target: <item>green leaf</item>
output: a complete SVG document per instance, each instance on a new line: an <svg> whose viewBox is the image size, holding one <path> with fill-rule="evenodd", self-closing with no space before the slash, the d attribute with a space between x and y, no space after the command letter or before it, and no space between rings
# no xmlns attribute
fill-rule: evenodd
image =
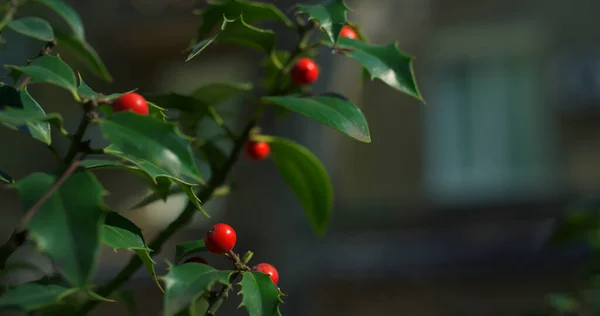
<svg viewBox="0 0 600 316"><path fill-rule="evenodd" d="M88 69L96 76L112 83L113 78L101 58L93 47L82 38L70 35L57 31L56 35L60 49L71 53Z"/></svg>
<svg viewBox="0 0 600 316"><path fill-rule="evenodd" d="M106 218L105 223L103 226L103 244L114 249L137 250L152 251L148 247L145 242L140 228L139 228L132 222L126 218L115 212L109 212Z"/></svg>
<svg viewBox="0 0 600 316"><path fill-rule="evenodd" d="M175 247L175 262L177 263L181 261L185 257L195 253L200 252L207 251L204 240L196 240L178 244Z"/></svg>
<svg viewBox="0 0 600 316"><path fill-rule="evenodd" d="M115 294L114 295L118 302L124 304L126 308L128 316L135 316L136 314L136 303L135 298L132 293L131 291L120 288L115 292Z"/></svg>
<svg viewBox="0 0 600 316"><path fill-rule="evenodd" d="M26 124L32 137L47 144L51 144L51 130L49 121L53 121L60 128L62 128L62 118L57 114L47 115L42 108L31 96L26 89L18 90L12 87L0 85L0 106L6 106L10 107L8 110L0 112L0 122L10 127L14 127Z"/></svg>
<svg viewBox="0 0 600 316"><path fill-rule="evenodd" d="M255 137L255 140L264 141L270 143L271 147L271 156L274 161L279 172L286 182L294 192L301 204L312 228L319 235L324 235L329 224L332 213L333 203L333 191L331 181L324 167L317 157L306 148L292 141L286 139L263 135Z"/></svg>
<svg viewBox="0 0 600 316"><path fill-rule="evenodd" d="M164 297L164 316L170 316L176 314L190 305L198 297L203 293L211 288L214 284L218 282L222 284L229 285L229 278L233 271L219 271L207 265L199 264L186 264L172 267L168 274L163 279L166 286L166 293Z"/></svg>
<svg viewBox="0 0 600 316"><path fill-rule="evenodd" d="M74 286L85 286L93 276L97 266L97 260L99 255L101 238L101 229L106 213L106 209L103 203L103 188L94 176L89 172L80 170L69 176L64 182L38 210L27 225L29 235L37 244L38 248L48 254L59 267L66 279ZM41 173L35 173L13 184L19 193L23 208L27 210L35 204L57 182L57 177L49 174Z"/></svg>
<svg viewBox="0 0 600 316"><path fill-rule="evenodd" d="M72 32L75 37L83 40L85 37L85 32L83 24L79 15L73 8L68 5L63 1L57 0L34 0L48 7L64 19L70 27Z"/></svg>
<svg viewBox="0 0 600 316"><path fill-rule="evenodd" d="M389 86L401 92L409 95L424 103L424 101L417 85L413 65L414 58L403 53L398 48L397 43L385 45L375 45L364 42L360 40L355 40L347 38L340 38L338 44L338 46L345 55L355 60L364 67L366 71L370 74L372 80L374 77L379 79Z"/></svg>
<svg viewBox="0 0 600 316"><path fill-rule="evenodd" d="M51 284L45 285L33 283L27 283L8 290L0 296L0 307L15 307L25 311L32 311L60 303L63 298L71 294L75 293L78 289L71 289L56 285Z"/></svg>
<svg viewBox="0 0 600 316"><path fill-rule="evenodd" d="M157 104L164 108L169 109L176 109L188 113L192 113L197 115L200 117L208 114L208 105L197 99L192 96L188 96L180 94L170 92L168 93L157 93L145 94L144 97L150 102Z"/></svg>
<svg viewBox="0 0 600 316"><path fill-rule="evenodd" d="M222 103L238 95L245 95L252 91L253 87L252 83L219 82L214 82L202 86L195 90L192 95L197 100L205 104L214 106Z"/></svg>
<svg viewBox="0 0 600 316"><path fill-rule="evenodd" d="M207 40L203 40L192 46L191 51L186 60L189 61L205 49L209 45L214 42L217 43L230 43L242 45L254 49L265 51L269 53L274 53L275 45L275 33L270 30L261 29L250 25L246 23L243 16L233 19L224 16L221 29L218 33Z"/></svg>
<svg viewBox="0 0 600 316"><path fill-rule="evenodd" d="M334 96L316 96L312 97L292 96L282 96L280 97L266 97L262 98L263 101L270 102L289 110L296 112L309 118L315 120L355 139L362 142L369 143L371 140L367 122L361 110L355 105L347 99Z"/></svg>
<svg viewBox="0 0 600 316"><path fill-rule="evenodd" d="M131 208L134 209L142 207L160 199L166 200L167 196L171 194L170 192L171 182L172 178L159 175L154 178L151 169L149 174L147 169L129 165L113 160L97 160L87 159L81 162L81 166L91 170L103 168L123 168L128 170L149 180L153 184L152 189L156 192ZM207 213L201 206L201 202L197 197L186 192L190 198L194 198L193 203L205 216L210 217ZM189 187L191 191L196 185L187 184L179 182L179 186L180 192L185 192L184 188ZM146 201L152 197L153 201Z"/></svg>
<svg viewBox="0 0 600 316"><path fill-rule="evenodd" d="M42 134L43 131L42 126L44 126L45 122L49 121L62 130L62 117L58 114L54 113L47 115L41 115L37 113L26 110L9 108L3 111L0 111L0 123L10 128L17 129L18 126L29 125L32 136L37 139L42 141L47 144L51 143L50 135ZM30 127L34 126L34 128Z"/></svg>
<svg viewBox="0 0 600 316"><path fill-rule="evenodd" d="M0 182L3 182L9 184L14 183L14 182L13 178L6 173L4 171L0 170Z"/></svg>
<svg viewBox="0 0 600 316"><path fill-rule="evenodd" d="M559 311L565 313L563 312L572 313L577 312L579 308L579 304L576 299L568 295L560 293L556 293L548 295L547 300L550 306Z"/></svg>
<svg viewBox="0 0 600 316"><path fill-rule="evenodd" d="M54 33L52 28L50 24L45 20L41 18L37 17L26 17L19 19L11 21L6 25L13 30L26 36L42 41L49 42L54 39Z"/></svg>
<svg viewBox="0 0 600 316"><path fill-rule="evenodd" d="M218 2L210 0L208 2L209 6L205 10L201 12L202 17L202 21L198 29L196 38L196 42L200 41L208 35L214 28L222 23L222 16L233 17L237 17L243 14L245 22L251 24L263 22L274 21L282 22L287 26L292 27L295 25L275 5L257 1L235 0L229 0Z"/></svg>
<svg viewBox="0 0 600 316"><path fill-rule="evenodd" d="M249 316L266 316L281 315L279 309L280 297L281 295L278 289L267 274L259 272L245 272L240 283L241 288L242 302L239 307L243 306L247 309Z"/></svg>
<svg viewBox="0 0 600 316"><path fill-rule="evenodd" d="M7 67L12 68L27 74L32 78L31 83L50 83L70 91L73 96L78 100L77 89L77 83L75 75L71 68L58 56L45 55L33 60L31 64L27 66L20 66L8 65Z"/></svg>
<svg viewBox="0 0 600 316"><path fill-rule="evenodd" d="M97 98L100 94L96 92L90 87L87 85L81 76L82 75L78 73L79 84L77 88L77 91L80 96L81 97L87 99L92 99Z"/></svg>
<svg viewBox="0 0 600 316"><path fill-rule="evenodd" d="M568 211L565 215L558 223L549 241L550 244L555 245L560 245L566 243L577 241L584 241L591 235L593 236L600 228L600 219L597 214L593 212L577 211Z"/></svg>
<svg viewBox="0 0 600 316"><path fill-rule="evenodd" d="M130 112L120 112L100 120L100 128L105 138L113 144L104 149L106 153L130 162L149 174L151 178L166 177L187 184L201 183L202 179L194 162L190 147L190 142L179 132L174 124L159 121L150 117L138 115Z"/></svg>
<svg viewBox="0 0 600 316"><path fill-rule="evenodd" d="M309 15L309 19L318 22L321 28L327 35L332 44L338 41L341 30L348 23L347 16L349 9L344 0L325 0L322 4L308 5L300 5L298 9L299 13L306 13Z"/></svg>

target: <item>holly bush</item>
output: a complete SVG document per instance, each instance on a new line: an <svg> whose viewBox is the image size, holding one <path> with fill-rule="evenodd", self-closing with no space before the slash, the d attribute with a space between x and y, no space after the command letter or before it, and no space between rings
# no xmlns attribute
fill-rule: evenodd
<svg viewBox="0 0 600 316"><path fill-rule="evenodd" d="M202 238L177 245L173 261L164 275L156 271L153 259L167 241L199 212L209 220L211 215L202 208L212 197L227 191L226 179L242 151L253 161L270 158L302 206L309 224L318 236L326 232L332 214L333 190L329 176L318 158L302 145L278 136L260 134L259 123L265 112L275 110L282 113L294 112L319 122L363 143L371 142L368 124L360 108L347 98L332 92L313 92L309 86L319 78L319 67L313 59L320 49L326 49L344 58L351 58L364 68L364 78L378 79L397 91L423 101L414 77L413 58L402 53L395 43L380 45L370 43L347 18L348 7L343 0L327 0L318 4L298 5L292 18L273 5L257 1L239 0L210 1L199 14L201 22L196 36L191 42L185 62L200 57L203 50L224 43L238 45L264 53L264 77L255 85L243 82L216 82L198 87L193 94L139 92L135 90L112 93L99 92L85 82L83 76L52 51L56 46L71 53L92 74L107 81L113 80L111 74L94 48L87 42L85 28L78 13L66 3L58 0L6 0L1 3L0 34L11 31L42 42L39 54L19 65L3 65L10 71L0 84L0 125L28 134L48 147L57 159L55 172L35 172L21 179L11 178L9 170L0 171L0 183L18 193L24 212L20 223L0 250L0 269L9 274L11 268L7 261L19 246L32 242L38 251L52 260L56 271L37 281L2 289L0 308L61 315L85 315L101 302L112 301L113 294L139 269L144 266L164 295L164 315L214 315L234 287L238 288L242 306L253 316L278 314L283 292L277 286L279 276L276 268L266 262L251 266L252 251L241 255L234 251L237 236L234 229L225 223L216 223ZM138 207L185 192L189 200L183 212L148 243L137 225L103 203L106 192L92 171L107 168L118 169L142 177L153 192L138 203ZM83 114L74 133L64 128L62 113L47 113L27 88L35 84L49 84L68 92ZM97 286L93 282L102 246L133 252L131 259L108 283ZM228 125L220 112L220 103L242 95L253 111L240 131ZM62 30L39 17L19 15L23 6L42 5L63 19L68 29ZM274 31L262 27L263 22L278 23L299 41L291 51L278 47ZM232 259L232 270L217 270L196 254L206 251ZM85 136L88 128L96 124L109 146L99 148ZM200 132L200 125L209 119L219 127L219 135L208 137ZM71 143L64 156L53 145L52 128L55 136L67 138ZM201 162L210 165L210 178L200 174L198 166ZM234 149L225 152L216 141L228 141ZM10 49L11 43L2 43Z"/></svg>

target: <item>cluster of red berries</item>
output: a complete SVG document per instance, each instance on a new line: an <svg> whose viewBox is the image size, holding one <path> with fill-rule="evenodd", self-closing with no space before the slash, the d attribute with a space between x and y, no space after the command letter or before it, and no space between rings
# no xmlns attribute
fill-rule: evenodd
<svg viewBox="0 0 600 316"><path fill-rule="evenodd" d="M207 250L212 253L221 255L231 253L236 243L237 237L235 230L230 225L221 223L212 226L206 234L204 240ZM253 271L261 272L268 275L275 285L277 285L279 280L279 274L275 267L267 263L260 263L252 268ZM194 263L209 264L205 259L198 257L193 257L186 260L184 263Z"/></svg>
<svg viewBox="0 0 600 316"><path fill-rule="evenodd" d="M302 86L308 85L314 83L318 79L319 73L319 68L317 64L311 58L305 57L299 59L292 69L291 72L292 77L292 81L295 85ZM358 34L352 27L348 26L344 26L340 32L339 36L352 39L358 39Z"/></svg>

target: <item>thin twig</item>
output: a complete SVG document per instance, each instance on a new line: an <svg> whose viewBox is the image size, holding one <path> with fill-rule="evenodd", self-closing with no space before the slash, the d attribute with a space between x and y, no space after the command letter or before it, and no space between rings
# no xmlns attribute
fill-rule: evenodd
<svg viewBox="0 0 600 316"><path fill-rule="evenodd" d="M28 224L31 219L36 213L37 211L52 195L66 180L69 176L75 172L77 168L80 164L80 160L75 160L65 171L61 176L42 197L28 210L22 218L20 224L20 228L23 229Z"/></svg>

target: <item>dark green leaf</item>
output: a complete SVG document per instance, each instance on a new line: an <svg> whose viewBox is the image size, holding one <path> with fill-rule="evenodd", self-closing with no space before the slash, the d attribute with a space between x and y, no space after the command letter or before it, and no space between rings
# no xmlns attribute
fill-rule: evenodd
<svg viewBox="0 0 600 316"><path fill-rule="evenodd" d="M62 118L57 114L47 115L42 108L31 96L26 89L18 90L12 87L0 85L0 106L7 106L11 108L0 112L0 122L11 127L16 127L26 124L32 137L47 144L51 144L51 133L49 121L53 121L57 127L62 128Z"/></svg>
<svg viewBox="0 0 600 316"><path fill-rule="evenodd" d="M197 33L196 42L200 41L208 35L213 29L221 24L224 16L231 18L237 17L243 15L246 22L250 24L271 21L279 21L284 23L288 26L293 27L294 25L275 5L257 1L235 0L228 0L219 2L213 1L208 1L209 5L201 14L202 20Z"/></svg>
<svg viewBox="0 0 600 316"><path fill-rule="evenodd" d="M97 180L91 173L81 170L70 175L64 182L38 210L27 225L30 237L36 242L39 249L47 253L60 268L66 279L74 286L86 286L96 270L99 253L101 238L101 228L106 212L103 202L103 188ZM57 177L49 174L35 173L13 184L19 192L23 208L27 210L35 204L57 181Z"/></svg>
<svg viewBox="0 0 600 316"><path fill-rule="evenodd" d="M57 31L56 35L60 49L62 49L71 53L89 69L94 75L111 83L113 79L104 63L94 48L82 38L80 38Z"/></svg>
<svg viewBox="0 0 600 316"><path fill-rule="evenodd" d="M208 105L217 105L230 99L235 96L246 94L252 91L253 87L251 83L218 82L217 82L204 85L195 90L192 95L196 99Z"/></svg>
<svg viewBox="0 0 600 316"><path fill-rule="evenodd" d="M324 167L317 157L306 148L292 141L281 138L269 136L256 136L256 140L269 142L271 146L271 156L275 163L280 174L297 196L314 231L319 235L323 235L326 231L329 224L332 213L333 203L333 191L331 181Z"/></svg>
<svg viewBox="0 0 600 316"><path fill-rule="evenodd" d="M205 246L204 240L198 240L196 241L191 241L179 244L176 245L175 250L175 262L177 263L181 261L185 257L198 252L208 251Z"/></svg>
<svg viewBox="0 0 600 316"><path fill-rule="evenodd" d="M571 242L584 241L591 235L596 235L593 233L600 230L600 219L597 214L593 212L577 211L571 211L566 213L564 217L560 219L556 227L550 240L549 239L550 244L558 245Z"/></svg>
<svg viewBox="0 0 600 316"><path fill-rule="evenodd" d="M12 70L11 68L7 76L8 77L10 77L13 81L13 85L16 85L20 78L22 74L23 73L19 70L13 68Z"/></svg>
<svg viewBox="0 0 600 316"><path fill-rule="evenodd" d="M206 297L205 295L202 295L196 299L195 300L189 307L189 316L204 316L206 312L210 307L210 303Z"/></svg>
<svg viewBox="0 0 600 316"><path fill-rule="evenodd" d="M166 293L164 299L164 316L170 316L176 314L190 305L197 298L203 293L208 290L216 283L229 284L229 278L233 271L219 271L207 265L199 264L186 264L172 267L168 274L163 278L166 286Z"/></svg>
<svg viewBox="0 0 600 316"><path fill-rule="evenodd" d="M73 8L68 5L63 1L57 0L34 0L47 6L63 18L71 28L73 34L76 38L83 39L85 38L85 32L83 24L79 15Z"/></svg>
<svg viewBox="0 0 600 316"><path fill-rule="evenodd" d="M76 100L80 99L77 94L77 83L75 75L71 68L65 63L62 60L59 56L45 55L33 60L31 64L27 66L19 66L9 65L6 67L13 68L27 74L32 78L31 83L48 83L56 85L70 91Z"/></svg>
<svg viewBox="0 0 600 316"><path fill-rule="evenodd" d="M151 251L145 243L141 230L136 225L126 218L115 212L109 212L106 218L103 228L103 244L114 249L137 250Z"/></svg>
<svg viewBox="0 0 600 316"><path fill-rule="evenodd" d="M413 57L406 55L399 50L396 43L385 45L375 45L366 43L360 40L355 40L347 38L341 38L337 46L342 49L343 54L355 60L367 70L372 78L378 78L389 86L401 92L409 95L417 99L422 102L424 101L417 85L413 67Z"/></svg>
<svg viewBox="0 0 600 316"><path fill-rule="evenodd" d="M100 128L105 138L112 143L104 152L130 162L146 172L154 179L158 177L167 177L188 184L202 183L202 179L197 169L191 152L189 140L178 131L175 125L159 121L150 117L138 115L130 112L120 112L100 120Z"/></svg>
<svg viewBox="0 0 600 316"><path fill-rule="evenodd" d="M200 117L208 114L208 105L197 99L192 96L188 96L170 92L171 93L159 93L145 94L144 96L147 100L160 106L167 109L176 109L188 113L192 113L196 114Z"/></svg>
<svg viewBox="0 0 600 316"><path fill-rule="evenodd" d="M8 127L16 129L18 126L29 125L33 137L49 145L51 140L48 135L47 139L44 135L38 134L41 130L38 126L43 126L44 123L49 121L62 130L62 117L58 114L54 113L47 115L42 115L25 110L9 108L3 111L0 111L0 123ZM31 126L36 126L32 130Z"/></svg>
<svg viewBox="0 0 600 316"><path fill-rule="evenodd" d="M10 21L7 26L17 32L29 37L42 41L49 42L54 39L54 33L52 28L50 24L45 20L41 18L37 17L26 17Z"/></svg>
<svg viewBox="0 0 600 316"><path fill-rule="evenodd" d="M135 316L136 314L136 305L135 298L132 293L132 292L121 288L116 291L114 295L118 302L124 304L126 308L128 316Z"/></svg>
<svg viewBox="0 0 600 316"><path fill-rule="evenodd" d="M298 9L299 13L308 13L309 19L317 21L321 28L327 35L329 40L333 43L337 43L342 27L348 24L347 13L349 9L343 0L325 0L322 4L308 5L300 5Z"/></svg>
<svg viewBox="0 0 600 316"><path fill-rule="evenodd" d="M0 182L8 183L9 184L14 183L14 182L13 178L8 175L8 174L1 170L0 171Z"/></svg>
<svg viewBox="0 0 600 316"><path fill-rule="evenodd" d="M281 295L279 291L268 275L260 272L245 272L240 283L241 288L242 302L240 306L244 306L247 310L250 316L266 316L281 315L279 309L280 297Z"/></svg>
<svg viewBox="0 0 600 316"><path fill-rule="evenodd" d="M202 207L200 199L199 199L194 191L195 187L192 186L184 183L179 183L179 185L182 190L188 197L188 198L205 217L210 218L210 216Z"/></svg>
<svg viewBox="0 0 600 316"><path fill-rule="evenodd" d="M153 185L152 188L155 192L152 196L153 201L148 201L145 199L132 208L133 209L141 207L149 204L160 199L166 200L167 197L170 193L171 181L173 178L165 176L159 175L155 177L153 176L154 168L146 169L125 164L118 161L110 160L93 160L87 159L81 162L81 166L88 169L111 168L124 168L151 181ZM194 195L189 194L188 190L192 190L197 186L180 182L179 182L178 181L180 192L186 192L190 198L194 198L193 202L205 216L210 217L201 206L201 201ZM184 190L185 187L190 188Z"/></svg>
<svg viewBox="0 0 600 316"><path fill-rule="evenodd" d="M362 142L369 143L371 140L367 122L362 112L358 107L348 100L344 100L336 97L328 96L303 97L299 96L282 96L280 97L263 97L263 101L270 102L287 109L296 112L330 127Z"/></svg>
<svg viewBox="0 0 600 316"><path fill-rule="evenodd" d="M567 312L572 313L576 312L579 308L579 303L572 297L561 293L552 294L548 295L547 301L552 307L558 311L563 312Z"/></svg>
<svg viewBox="0 0 600 316"><path fill-rule="evenodd" d="M77 90L78 94L83 98L88 99L93 99L98 97L99 93L95 92L92 88L87 85L83 79L80 74L78 74L79 82L79 84Z"/></svg>
<svg viewBox="0 0 600 316"><path fill-rule="evenodd" d="M185 61L189 61L197 55L213 42L218 43L230 43L237 44L274 54L275 44L275 33L270 30L261 29L250 25L246 23L243 16L228 17L224 16L220 32L210 38L210 39L201 41L191 47L191 52Z"/></svg>
<svg viewBox="0 0 600 316"><path fill-rule="evenodd" d="M71 289L52 284L44 285L33 283L27 283L8 290L0 296L0 307L15 307L25 311L32 311L57 304L65 297L77 291L77 289Z"/></svg>

